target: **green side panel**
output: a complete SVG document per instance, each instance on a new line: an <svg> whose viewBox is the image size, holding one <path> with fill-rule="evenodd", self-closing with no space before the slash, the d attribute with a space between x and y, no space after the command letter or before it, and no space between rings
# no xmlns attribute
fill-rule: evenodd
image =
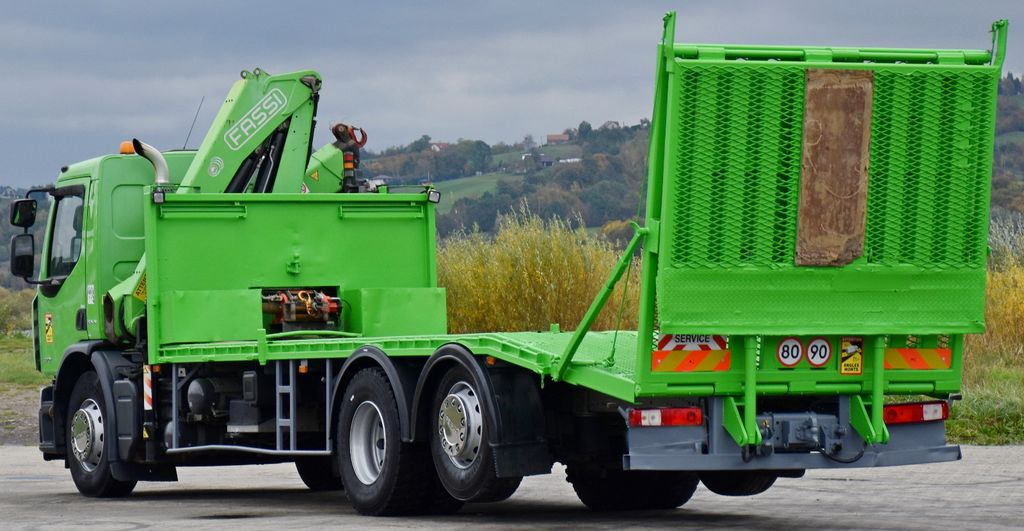
<svg viewBox="0 0 1024 531"><path fill-rule="evenodd" d="M232 290L186 291L166 291L161 294L160 328L162 332L162 342L173 343L235 340L242 340L254 337L254 331L262 327L262 316L259 305L250 302L260 300L260 290L250 289ZM229 307L233 313L228 319L222 312Z"/></svg>
<svg viewBox="0 0 1024 531"><path fill-rule="evenodd" d="M165 194L164 202L156 205L148 195L145 202L145 224L150 357L156 363L161 345L198 341L258 340L263 337L260 290L316 288L342 292L359 289L410 290L390 293L401 298L403 304L386 305L387 292L369 293L371 328L380 334L400 334L416 329L444 332L443 317L430 316L422 325L410 325L404 321L440 311L445 305L436 290L435 239L432 204L421 194ZM181 312L197 312L195 317L184 317Z"/></svg>
<svg viewBox="0 0 1024 531"><path fill-rule="evenodd" d="M341 297L346 310L345 320L347 330L365 336L402 335L427 335L447 333L446 306L446 294L444 288L364 288L343 291Z"/></svg>
<svg viewBox="0 0 1024 531"><path fill-rule="evenodd" d="M835 49L755 48L678 45L667 78L667 109L663 118L667 124L658 273L658 313L663 331L731 334L828 333L973 333L983 331L986 244L996 88L1000 67L980 62L985 52L865 51ZM801 170L805 73L810 68L873 70L874 78L866 232L864 256L845 267L798 267L794 264ZM939 58L938 64L923 64L923 58ZM863 62L878 57L886 62Z"/></svg>

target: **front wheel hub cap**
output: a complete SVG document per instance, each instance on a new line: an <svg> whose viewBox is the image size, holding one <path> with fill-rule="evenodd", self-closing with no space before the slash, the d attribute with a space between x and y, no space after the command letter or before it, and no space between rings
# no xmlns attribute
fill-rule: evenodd
<svg viewBox="0 0 1024 531"><path fill-rule="evenodd" d="M75 458L86 471L92 471L96 469L102 457L104 442L104 428L102 411L98 404L92 399L87 399L73 415L71 423L71 450Z"/></svg>

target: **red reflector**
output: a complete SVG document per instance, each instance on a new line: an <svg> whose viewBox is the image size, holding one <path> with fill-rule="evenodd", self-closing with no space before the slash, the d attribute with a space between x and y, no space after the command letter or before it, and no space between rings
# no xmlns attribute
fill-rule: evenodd
<svg viewBox="0 0 1024 531"><path fill-rule="evenodd" d="M948 419L949 413L949 408L948 403L941 401L886 405L883 409L883 416L885 424L902 424L935 421Z"/></svg>
<svg viewBox="0 0 1024 531"><path fill-rule="evenodd" d="M699 407L685 407L681 408L635 409L629 410L629 425L633 427L662 426L697 426L703 424L702 411Z"/></svg>

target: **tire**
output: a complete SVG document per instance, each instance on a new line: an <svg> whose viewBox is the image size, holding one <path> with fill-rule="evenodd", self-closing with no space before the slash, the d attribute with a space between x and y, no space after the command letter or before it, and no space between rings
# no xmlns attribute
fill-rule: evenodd
<svg viewBox="0 0 1024 531"><path fill-rule="evenodd" d="M750 496L763 493L771 487L778 477L775 473L760 471L716 471L699 473L700 480L706 488L717 494L725 496Z"/></svg>
<svg viewBox="0 0 1024 531"><path fill-rule="evenodd" d="M425 447L401 442L397 401L384 372L378 368L365 368L355 374L347 386L340 406L337 438L337 455L344 488L353 506L360 514L374 516L423 514L433 512L453 512L450 498L443 494Z"/></svg>
<svg viewBox="0 0 1024 531"><path fill-rule="evenodd" d="M487 401L479 399L478 384L465 368L458 366L449 370L442 378L436 390L428 412L431 419L430 450L439 479L445 490L455 499L470 502L495 502L505 500L515 492L522 480L522 476L503 478L496 477L496 466L485 419L492 414L487 408Z"/></svg>
<svg viewBox="0 0 1024 531"><path fill-rule="evenodd" d="M107 457L112 446L116 441L113 419L106 418L105 402L97 374L90 371L81 375L72 390L68 404L67 422L65 427L66 459L73 480L79 492L87 497L108 498L123 497L129 495L136 486L137 481L120 481L113 477Z"/></svg>
<svg viewBox="0 0 1024 531"><path fill-rule="evenodd" d="M343 485L342 480L338 474L336 464L332 456L326 456L324 457L306 457L297 459L295 463L297 472L303 482L310 490L317 491L343 490Z"/></svg>
<svg viewBox="0 0 1024 531"><path fill-rule="evenodd" d="M688 472L664 471L648 471L598 470L571 466L567 466L567 479L572 485L579 499L590 509L596 511L653 510L668 510L678 508L690 500L700 482L696 475Z"/></svg>

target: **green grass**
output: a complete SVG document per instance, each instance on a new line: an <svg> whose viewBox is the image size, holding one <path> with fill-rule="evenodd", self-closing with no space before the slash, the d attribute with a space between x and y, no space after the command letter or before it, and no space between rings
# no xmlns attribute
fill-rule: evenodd
<svg viewBox="0 0 1024 531"><path fill-rule="evenodd" d="M49 378L36 371L33 356L32 342L30 338L18 336L0 336L0 387L39 385L47 382Z"/></svg>
<svg viewBox="0 0 1024 531"><path fill-rule="evenodd" d="M1003 444L1021 444L1024 440L1024 371L1005 371L1001 368L994 368L992 380L980 385L965 386L963 400L954 404L947 427L950 440L959 443L990 445Z"/></svg>
<svg viewBox="0 0 1024 531"><path fill-rule="evenodd" d="M482 196L486 192L495 190L499 180L510 180L517 181L522 180L524 176L502 173L489 173L481 175L435 182L434 186L443 194L437 210L439 214L444 214L449 212L457 200L463 198L474 198Z"/></svg>

